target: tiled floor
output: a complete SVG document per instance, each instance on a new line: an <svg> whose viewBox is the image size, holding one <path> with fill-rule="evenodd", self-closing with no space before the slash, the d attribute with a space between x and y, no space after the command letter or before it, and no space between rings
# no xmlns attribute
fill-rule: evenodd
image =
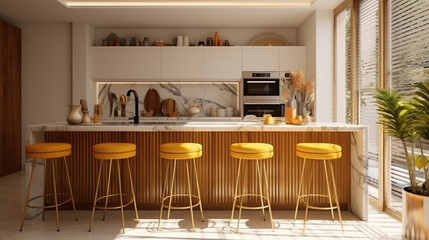
<svg viewBox="0 0 429 240"><path fill-rule="evenodd" d="M204 211L206 222L200 222L199 211L195 211L196 221L196 232L190 231L190 224L189 211L173 211L170 220L162 220L161 225L161 231L156 231L159 211L139 210L139 220L135 221L133 211L126 211L126 234L121 234L121 227L119 210L108 212L107 221L101 221L101 213L96 214L92 232L88 232L90 211L78 211L79 221L74 221L72 211L60 211L60 217L61 231L57 233L55 225L55 211L47 211L45 222L41 220L41 215L24 222L24 231L18 232L24 197L25 177L24 172L20 172L0 178L0 239L127 239L248 239L261 239L265 240L276 239L401 239L401 223L370 206L369 221L360 221L349 212L343 211L344 232L341 231L339 222L330 220L330 213L326 211L310 211L305 233L302 232L303 220L293 221L293 211L273 211L275 231L273 232L268 221L263 221L259 211L244 211L242 220L240 224L240 233L234 233L237 221L229 222L230 211ZM303 219L302 210L297 218Z"/></svg>

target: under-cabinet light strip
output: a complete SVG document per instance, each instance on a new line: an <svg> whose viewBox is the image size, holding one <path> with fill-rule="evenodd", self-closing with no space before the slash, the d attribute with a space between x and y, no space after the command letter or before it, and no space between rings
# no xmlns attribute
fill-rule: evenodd
<svg viewBox="0 0 429 240"><path fill-rule="evenodd" d="M57 0L64 5L70 8L105 8L103 7L111 8L134 7L309 7L313 5L314 0L292 1L96 1L94 0L90 1L68 0Z"/></svg>

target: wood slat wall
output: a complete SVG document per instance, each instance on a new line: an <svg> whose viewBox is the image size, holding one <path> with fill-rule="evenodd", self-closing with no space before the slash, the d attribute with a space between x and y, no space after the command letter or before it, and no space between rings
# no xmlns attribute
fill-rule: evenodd
<svg viewBox="0 0 429 240"><path fill-rule="evenodd" d="M302 167L302 159L298 159L295 154L295 145L300 142L327 142L342 145L342 158L333 162L340 204L344 207L350 202L350 176L351 172L350 153L350 141L351 133L347 132L46 132L45 138L47 142L67 142L72 144L73 151L69 161L69 165L73 190L78 208L87 209L91 206L94 196L98 170L101 161L92 158L92 146L97 143L110 142L131 142L137 145L137 156L130 159L131 168L138 205L142 209L159 209L166 168L166 160L159 159L159 147L162 143L173 142L195 142L203 145L203 156L196 160L198 174L204 209L231 209L238 165L238 160L230 157L229 147L232 143L241 142L262 142L272 144L274 148L274 157L266 161L269 184L269 192L274 209L291 209L295 206L298 189L299 178ZM323 193L327 192L322 162L316 161L315 169L316 173L312 189ZM179 164L176 183L174 188L179 191L187 192L186 183L186 171L183 164ZM243 165L248 171L249 179L245 187L249 191L257 191L256 168L251 164ZM126 166L122 160L121 167L121 172L124 191L130 192L130 186ZM58 164L58 187L63 191L67 191L62 164ZM312 202L317 205L328 205L328 200L324 198L314 198ZM113 191L117 190L117 184L116 165L114 165L112 187ZM52 181L50 175L50 164L47 168L48 176L47 187L48 191L52 190ZM105 192L106 180L100 187ZM103 177L107 177L107 163L105 169ZM192 168L190 177L194 177ZM250 202L257 201L249 197ZM305 187L309 181L305 181ZM192 188L195 190L195 183Z"/></svg>
<svg viewBox="0 0 429 240"><path fill-rule="evenodd" d="M7 175L21 170L21 29L6 23L0 22L0 115L0 131L2 135L0 139L0 176Z"/></svg>

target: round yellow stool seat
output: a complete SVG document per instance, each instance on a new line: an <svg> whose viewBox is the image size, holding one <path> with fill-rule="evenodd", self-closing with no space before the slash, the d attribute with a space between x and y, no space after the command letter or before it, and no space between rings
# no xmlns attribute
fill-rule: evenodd
<svg viewBox="0 0 429 240"><path fill-rule="evenodd" d="M165 143L160 146L160 157L167 159L172 159L183 160L197 158L202 156L202 145L197 143Z"/></svg>
<svg viewBox="0 0 429 240"><path fill-rule="evenodd" d="M253 160L260 159L264 159L273 157L273 147L271 144L261 143L235 143L230 146L230 148L231 156L236 158Z"/></svg>
<svg viewBox="0 0 429 240"><path fill-rule="evenodd" d="M321 160L336 159L341 158L342 154L342 150L341 146L335 144L325 143L300 143L296 145L296 154L298 157L310 159Z"/></svg>
<svg viewBox="0 0 429 240"><path fill-rule="evenodd" d="M99 159L124 159L132 157L136 155L136 145L131 143L100 143L102 144L97 144L93 146L93 157Z"/></svg>
<svg viewBox="0 0 429 240"><path fill-rule="evenodd" d="M71 155L71 152L72 148L71 144L65 143L34 143L36 144L31 144L26 146L26 158L39 159L56 158L65 157Z"/></svg>

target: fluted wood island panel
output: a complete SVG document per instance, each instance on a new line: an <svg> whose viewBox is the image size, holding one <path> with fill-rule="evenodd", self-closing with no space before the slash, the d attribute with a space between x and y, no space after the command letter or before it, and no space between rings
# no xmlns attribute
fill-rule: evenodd
<svg viewBox="0 0 429 240"><path fill-rule="evenodd" d="M333 162L340 203L344 209L351 202L351 132L291 131L195 131L188 132L182 131L139 131L135 132L121 131L114 132L98 131L45 131L45 142L67 142L72 144L73 150L69 161L71 178L75 200L78 208L87 209L92 205L96 183L99 160L92 159L92 146L97 143L110 142L128 142L137 144L137 156L130 161L139 209L159 209L162 192L162 185L164 181L166 164L159 157L159 148L161 144L169 142L195 142L203 145L203 156L196 161L204 209L230 209L232 205L238 160L230 157L229 147L232 143L241 142L262 142L272 144L274 148L274 157L268 161L269 188L273 209L292 209L296 203L299 179L302 166L302 159L298 159L295 154L295 145L300 142L326 142L338 144L342 147L342 158ZM315 169L317 173L313 183L313 190L326 192L326 187L323 169L323 165L318 161ZM186 179L185 171L179 170L175 188L187 193L186 185L177 182L185 183ZM129 191L128 174L124 164L121 173L124 185L124 191ZM248 183L247 187L249 191L257 191L257 185L253 177ZM323 205L330 204L326 198L315 198L313 203ZM48 190L53 187L51 179L47 177L47 184ZM61 181L59 187L66 191L66 181ZM255 177L255 169L249 165L248 170ZM117 181L113 180L113 188L117 188ZM258 200L249 198L250 203ZM105 185L100 187L105 190ZM60 165L57 169L63 169Z"/></svg>

